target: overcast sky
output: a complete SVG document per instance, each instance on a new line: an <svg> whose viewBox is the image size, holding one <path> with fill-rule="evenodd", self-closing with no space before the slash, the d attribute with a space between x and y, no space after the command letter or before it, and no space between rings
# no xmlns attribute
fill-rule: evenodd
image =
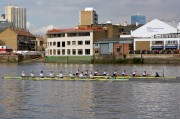
<svg viewBox="0 0 180 119"><path fill-rule="evenodd" d="M93 7L96 11L99 17L99 23L106 23L106 21L111 20L113 24L122 23L126 21L130 24L130 19L131 15L134 15L139 13L144 15L146 16L148 21L153 20L151 19L157 18L161 20L171 21L176 20L177 22L180 21L180 10L179 6L180 4L180 0L0 0L0 14L4 14L4 6L9 4L13 5L17 5L21 7L23 7L27 9L27 21L28 27L34 34L47 32L46 31L48 27L50 29L54 27L59 28L70 28L78 25L79 23L79 10L83 10L87 7Z"/></svg>

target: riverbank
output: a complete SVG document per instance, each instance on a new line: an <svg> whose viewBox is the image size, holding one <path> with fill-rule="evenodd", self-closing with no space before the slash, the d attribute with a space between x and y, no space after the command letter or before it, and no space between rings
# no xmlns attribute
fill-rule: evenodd
<svg viewBox="0 0 180 119"><path fill-rule="evenodd" d="M28 55L14 54L1 54L0 57L0 62L2 62L9 63L7 62L11 63L24 62L35 60L34 61L36 60L38 61L42 61L46 60L42 57L40 56L42 55Z"/></svg>
<svg viewBox="0 0 180 119"><path fill-rule="evenodd" d="M58 63L75 64L73 63L80 64L180 64L180 54L129 54L125 56L103 55L101 56L91 56L82 57L75 56L77 57L69 56L65 56L47 57L43 57L39 55L30 55L32 56L24 55L0 55L0 62L31 62L29 61L38 62L47 62Z"/></svg>

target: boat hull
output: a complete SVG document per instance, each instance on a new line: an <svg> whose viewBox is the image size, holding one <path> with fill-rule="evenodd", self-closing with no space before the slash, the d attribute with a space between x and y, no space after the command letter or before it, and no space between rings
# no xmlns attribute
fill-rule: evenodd
<svg viewBox="0 0 180 119"><path fill-rule="evenodd" d="M93 78L91 79L87 77L83 78L70 78L66 77L62 78L56 77L53 78L49 77L39 78L41 77L33 77L35 78L29 77L2 77L3 79L14 80L55 80L59 81L57 80L62 81L127 81L130 79L128 78L115 78L117 79L111 78L105 78L107 77L101 78Z"/></svg>

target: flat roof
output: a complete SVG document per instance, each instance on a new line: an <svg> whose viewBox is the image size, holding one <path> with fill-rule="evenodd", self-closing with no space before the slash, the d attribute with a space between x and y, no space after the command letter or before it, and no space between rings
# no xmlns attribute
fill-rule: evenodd
<svg viewBox="0 0 180 119"><path fill-rule="evenodd" d="M56 29L48 30L48 33L61 33L74 32L80 32L93 31L104 31L104 29L102 28L69 28L67 29Z"/></svg>

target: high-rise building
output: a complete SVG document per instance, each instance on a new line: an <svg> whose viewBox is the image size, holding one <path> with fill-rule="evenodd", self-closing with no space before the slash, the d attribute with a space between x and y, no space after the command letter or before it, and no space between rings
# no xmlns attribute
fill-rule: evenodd
<svg viewBox="0 0 180 119"><path fill-rule="evenodd" d="M85 10L80 11L80 18L79 19L80 25L85 25L98 24L98 15L95 10L96 9L90 8L85 8Z"/></svg>
<svg viewBox="0 0 180 119"><path fill-rule="evenodd" d="M26 8L19 7L17 6L8 5L6 6L5 7L5 20L6 18L8 22L12 23L15 28L26 29Z"/></svg>
<svg viewBox="0 0 180 119"><path fill-rule="evenodd" d="M142 24L140 25L146 24L146 16L142 15L135 15L131 16L131 24L133 25L137 24L135 25L140 24Z"/></svg>

